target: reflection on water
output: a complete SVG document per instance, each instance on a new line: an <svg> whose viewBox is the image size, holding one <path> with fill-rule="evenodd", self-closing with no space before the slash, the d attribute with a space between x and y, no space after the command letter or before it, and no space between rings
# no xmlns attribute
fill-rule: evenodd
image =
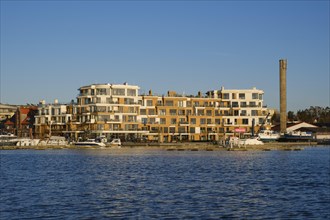
<svg viewBox="0 0 330 220"><path fill-rule="evenodd" d="M222 151L204 152L186 152L151 150L93 150L1 151L1 180L0 219L49 218L83 219L88 218L100 219L105 218L189 218L204 219L237 218L262 219L268 218L291 219L330 218L330 200L330 148L307 148L302 151L289 152L285 151L255 151L233 152Z"/></svg>

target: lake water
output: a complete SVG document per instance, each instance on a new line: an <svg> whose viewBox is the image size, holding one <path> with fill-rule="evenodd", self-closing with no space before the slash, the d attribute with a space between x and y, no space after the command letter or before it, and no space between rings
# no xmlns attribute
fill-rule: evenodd
<svg viewBox="0 0 330 220"><path fill-rule="evenodd" d="M180 152L176 151L120 149L116 150L30 150L0 151L1 166L0 171L0 219L227 219L330 219L330 147L307 147L301 151L186 151Z"/></svg>

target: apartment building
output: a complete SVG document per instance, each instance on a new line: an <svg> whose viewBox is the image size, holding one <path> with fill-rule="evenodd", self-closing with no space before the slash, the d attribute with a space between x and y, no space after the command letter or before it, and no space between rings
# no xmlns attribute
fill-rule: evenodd
<svg viewBox="0 0 330 220"><path fill-rule="evenodd" d="M40 101L38 108L38 113L35 117L35 131L36 137L41 139L46 138L52 136L62 136L69 130L72 117L72 112L68 111L70 109L70 105L64 104L60 104L56 98L53 103L46 104L45 100Z"/></svg>
<svg viewBox="0 0 330 220"><path fill-rule="evenodd" d="M146 140L158 142L189 141L214 141L231 135L250 135L253 127L256 132L262 125L269 126L272 113L263 103L263 91L255 88L244 90L233 90L223 89L209 91L203 95L201 91L195 96L180 95L173 91L168 91L167 95L160 96L153 95L151 90L148 94L139 95L139 87L125 83L121 85L115 84L96 84L80 87L77 102L66 105L41 105L36 121L36 129L40 137L44 136L48 132L65 135L73 139L90 137L105 136L109 139L116 138L135 141Z"/></svg>

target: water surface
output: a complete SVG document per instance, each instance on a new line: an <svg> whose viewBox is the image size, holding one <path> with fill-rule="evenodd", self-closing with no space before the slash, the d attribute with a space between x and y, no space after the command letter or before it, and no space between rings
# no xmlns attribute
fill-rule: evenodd
<svg viewBox="0 0 330 220"><path fill-rule="evenodd" d="M243 218L248 219L330 219L330 147L307 147L302 151L211 151L185 151L181 152L175 151L122 149L118 150L34 150L0 151L1 166L0 171L1 182L0 201L0 219L7 219L114 219L118 218L139 219L180 219L184 218L195 219Z"/></svg>

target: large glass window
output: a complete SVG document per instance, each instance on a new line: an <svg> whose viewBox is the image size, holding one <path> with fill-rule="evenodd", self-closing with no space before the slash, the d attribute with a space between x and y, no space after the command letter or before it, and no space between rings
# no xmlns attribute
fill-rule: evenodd
<svg viewBox="0 0 330 220"><path fill-rule="evenodd" d="M229 99L229 93L223 93L222 96L223 99Z"/></svg>
<svg viewBox="0 0 330 220"><path fill-rule="evenodd" d="M166 106L173 106L173 101L166 100L165 103Z"/></svg>
<svg viewBox="0 0 330 220"><path fill-rule="evenodd" d="M155 109L149 109L148 112L149 115L155 115Z"/></svg>
<svg viewBox="0 0 330 220"><path fill-rule="evenodd" d="M170 115L177 115L177 113L176 109L170 109Z"/></svg>
<svg viewBox="0 0 330 220"><path fill-rule="evenodd" d="M159 115L166 115L166 109L160 109L159 111Z"/></svg>
<svg viewBox="0 0 330 220"><path fill-rule="evenodd" d="M166 118L160 118L160 124L166 124Z"/></svg>
<svg viewBox="0 0 330 220"><path fill-rule="evenodd" d="M177 122L178 121L174 118L171 118L171 124L176 124Z"/></svg>
<svg viewBox="0 0 330 220"><path fill-rule="evenodd" d="M130 96L136 96L136 90L134 89L127 89L127 95Z"/></svg>
<svg viewBox="0 0 330 220"><path fill-rule="evenodd" d="M100 89L96 89L96 95L107 95L107 92L105 88L103 89L104 88Z"/></svg>
<svg viewBox="0 0 330 220"><path fill-rule="evenodd" d="M239 93L239 99L245 99L245 94L243 93Z"/></svg>
<svg viewBox="0 0 330 220"><path fill-rule="evenodd" d="M125 96L125 89L113 89L113 95L121 96Z"/></svg>
<svg viewBox="0 0 330 220"><path fill-rule="evenodd" d="M147 104L146 102L147 106L153 106L153 101L151 100L147 100Z"/></svg>
<svg viewBox="0 0 330 220"><path fill-rule="evenodd" d="M140 109L140 115L146 115L146 109Z"/></svg>
<svg viewBox="0 0 330 220"><path fill-rule="evenodd" d="M245 125L248 125L249 121L248 119L242 119L242 123Z"/></svg>
<svg viewBox="0 0 330 220"><path fill-rule="evenodd" d="M258 99L259 96L258 93L252 93L252 99Z"/></svg>

